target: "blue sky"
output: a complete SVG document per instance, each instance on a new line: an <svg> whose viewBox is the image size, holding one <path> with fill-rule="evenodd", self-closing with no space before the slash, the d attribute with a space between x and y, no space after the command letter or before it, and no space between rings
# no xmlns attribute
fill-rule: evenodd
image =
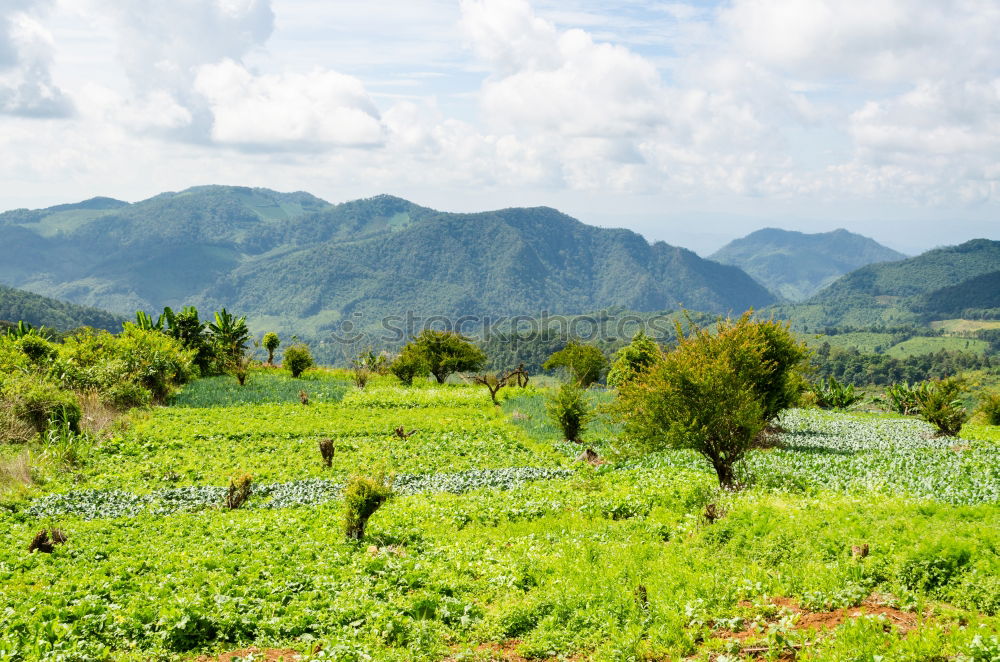
<svg viewBox="0 0 1000 662"><path fill-rule="evenodd" d="M39 207L103 194L132 201L197 184L222 183L308 191L334 202L386 192L446 211L547 204L593 224L624 227L704 253L764 225L815 232L845 226L909 253L978 236L1000 238L1000 6L995 0L728 0L724 2L599 2L591 0L367 0L5 0L0 8L0 194L0 208Z"/></svg>

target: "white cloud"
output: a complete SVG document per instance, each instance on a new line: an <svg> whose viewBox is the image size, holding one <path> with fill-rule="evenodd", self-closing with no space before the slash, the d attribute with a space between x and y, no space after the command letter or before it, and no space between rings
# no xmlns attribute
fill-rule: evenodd
<svg viewBox="0 0 1000 662"><path fill-rule="evenodd" d="M51 74L52 54L53 48L51 35L34 16L45 12L51 3L40 0L7 0L0 8L0 114L18 115L29 117L66 117L73 113L72 103L62 90L53 83Z"/></svg>
<svg viewBox="0 0 1000 662"><path fill-rule="evenodd" d="M211 133L212 139L222 144L283 148L329 146L355 146L374 145L382 142L383 132L377 109L369 98L361 81L356 78L331 71L318 70L307 74L295 74L254 76L247 69L231 60L226 60L221 63L200 67L193 87L207 99L213 118Z"/></svg>

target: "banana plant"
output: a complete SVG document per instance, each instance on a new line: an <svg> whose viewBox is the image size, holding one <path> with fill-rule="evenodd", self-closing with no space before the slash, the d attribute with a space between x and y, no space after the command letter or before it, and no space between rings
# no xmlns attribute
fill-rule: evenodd
<svg viewBox="0 0 1000 662"><path fill-rule="evenodd" d="M136 312L135 318L136 316L135 326L142 330L149 331L153 330L163 332L165 317L161 314L155 322L149 314L144 311L140 310Z"/></svg>
<svg viewBox="0 0 1000 662"><path fill-rule="evenodd" d="M249 332L246 322L245 316L235 317L224 308L214 314L214 322L208 324L208 328L215 342L223 351L229 359L234 360L242 356L246 349L249 341Z"/></svg>
<svg viewBox="0 0 1000 662"><path fill-rule="evenodd" d="M33 335L39 335L38 331L32 324L22 321L18 321L18 325L7 330L7 335L14 340L18 340L26 336Z"/></svg>

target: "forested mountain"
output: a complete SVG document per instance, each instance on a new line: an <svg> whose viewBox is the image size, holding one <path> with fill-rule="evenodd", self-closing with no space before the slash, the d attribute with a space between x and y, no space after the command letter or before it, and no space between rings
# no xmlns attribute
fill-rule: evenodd
<svg viewBox="0 0 1000 662"><path fill-rule="evenodd" d="M110 313L94 308L80 306L0 285L0 322L12 322L24 321L36 327L43 326L59 330L66 331L85 326L113 331L120 330L123 319Z"/></svg>
<svg viewBox="0 0 1000 662"><path fill-rule="evenodd" d="M103 199L33 211L21 210L0 214L0 282L129 315L137 309L156 310L190 304L216 309L223 306L248 314L251 324L314 337L346 320L371 326L387 315L533 314L543 310L571 313L614 306L646 311L684 307L715 312L739 311L772 303L775 297L738 268L705 260L689 251L662 243L650 244L635 232L591 227L549 208L511 209L472 214L441 213L388 195L334 205L305 193L279 193L265 189L211 186L164 194L133 204Z"/></svg>
<svg viewBox="0 0 1000 662"><path fill-rule="evenodd" d="M1000 241L977 239L959 245L932 250L918 256L901 261L869 265L844 276L801 305L776 306L773 311L777 316L791 319L800 328L814 328L827 325L865 327L919 323L931 320L959 316L967 309L990 309L999 307L996 273L1000 264Z"/></svg>
<svg viewBox="0 0 1000 662"><path fill-rule="evenodd" d="M772 291L790 301L803 301L841 276L861 267L871 264L906 259L905 255L884 246L870 238L841 229L830 232L809 234L772 228L765 228L731 242L712 255L710 259L726 264L738 266Z"/></svg>

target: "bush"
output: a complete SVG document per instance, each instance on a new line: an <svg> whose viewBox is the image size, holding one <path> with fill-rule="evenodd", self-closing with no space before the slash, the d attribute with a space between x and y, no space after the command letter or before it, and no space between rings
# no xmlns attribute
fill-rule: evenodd
<svg viewBox="0 0 1000 662"><path fill-rule="evenodd" d="M846 410L863 398L855 392L853 384L845 385L837 381L834 377L830 376L825 384L820 382L812 386L812 390L815 395L815 399L818 406L825 409Z"/></svg>
<svg viewBox="0 0 1000 662"><path fill-rule="evenodd" d="M306 370L314 365L313 358L308 347L302 343L297 343L287 348L284 353L283 362L283 366L289 369L293 378L297 378Z"/></svg>
<svg viewBox="0 0 1000 662"><path fill-rule="evenodd" d="M1000 425L1000 392L987 392L982 394L979 403L978 410L983 416L986 423L990 425Z"/></svg>
<svg viewBox="0 0 1000 662"><path fill-rule="evenodd" d="M353 476L348 483L344 490L344 505L345 511L344 528L345 534L349 539L360 540L364 537L365 529L370 518L392 495L391 481L382 475L373 478L364 476Z"/></svg>
<svg viewBox="0 0 1000 662"><path fill-rule="evenodd" d="M57 385L35 378L22 377L4 382L3 400L8 403L15 417L27 423L40 435L52 427L64 427L74 433L80 433L79 423L82 415L80 405L72 392L61 390Z"/></svg>
<svg viewBox="0 0 1000 662"><path fill-rule="evenodd" d="M232 510L239 509L252 493L253 488L252 481L252 476L248 473L241 476L232 478L229 484L224 504L226 508Z"/></svg>
<svg viewBox="0 0 1000 662"><path fill-rule="evenodd" d="M958 398L964 389L964 384L960 379L950 378L942 380L930 382L926 388L920 390L918 414L925 420L935 426L940 436L957 436L969 415Z"/></svg>
<svg viewBox="0 0 1000 662"><path fill-rule="evenodd" d="M544 370L553 370L559 368L565 368L576 385L584 389L599 381L607 365L607 360L602 351L595 346L582 344L573 339L565 347L552 355L542 366Z"/></svg>
<svg viewBox="0 0 1000 662"><path fill-rule="evenodd" d="M102 398L103 401L115 409L123 411L133 408L148 406L152 401L152 393L143 386L129 382L122 382L112 386L105 391Z"/></svg>
<svg viewBox="0 0 1000 662"><path fill-rule="evenodd" d="M923 547L911 555L900 567L899 577L902 584L910 590L933 591L946 587L964 570L971 560L971 552L964 547L935 545Z"/></svg>
<svg viewBox="0 0 1000 662"><path fill-rule="evenodd" d="M405 346L398 356L393 360L389 366L389 371L400 380L403 384L408 386L412 384L415 377L419 376L423 377L430 373L429 367L426 361L414 345L410 344Z"/></svg>
<svg viewBox="0 0 1000 662"><path fill-rule="evenodd" d="M591 410L584 391L574 383L564 383L554 394L550 395L546 402L546 411L549 417L559 428L567 441L580 442L580 436L591 416Z"/></svg>
<svg viewBox="0 0 1000 662"><path fill-rule="evenodd" d="M453 331L437 331L430 329L425 329L405 347L404 351L410 350L421 357L426 364L430 373L434 375L438 383L444 383L448 376L456 372L473 371L480 369L487 359L486 355L467 338Z"/></svg>
<svg viewBox="0 0 1000 662"><path fill-rule="evenodd" d="M21 350L33 365L39 366L51 360L57 355L57 351L54 345L43 338L32 334L23 336L18 342Z"/></svg>
<svg viewBox="0 0 1000 662"><path fill-rule="evenodd" d="M608 386L617 388L626 383L630 382L660 360L662 351L657 343L647 336L644 332L640 331L633 338L630 344L623 347L616 353L614 361L608 373L607 380Z"/></svg>
<svg viewBox="0 0 1000 662"><path fill-rule="evenodd" d="M756 321L747 313L737 320L721 320L713 333L693 325L687 336L678 324L678 346L638 378L622 387L614 407L625 425L627 437L637 451L656 451L667 447L692 449L702 454L714 467L721 486L731 489L737 485L733 467L752 446L755 439L781 407L794 403L798 398L802 365L806 357L805 347L796 342L786 326L770 321Z"/></svg>

